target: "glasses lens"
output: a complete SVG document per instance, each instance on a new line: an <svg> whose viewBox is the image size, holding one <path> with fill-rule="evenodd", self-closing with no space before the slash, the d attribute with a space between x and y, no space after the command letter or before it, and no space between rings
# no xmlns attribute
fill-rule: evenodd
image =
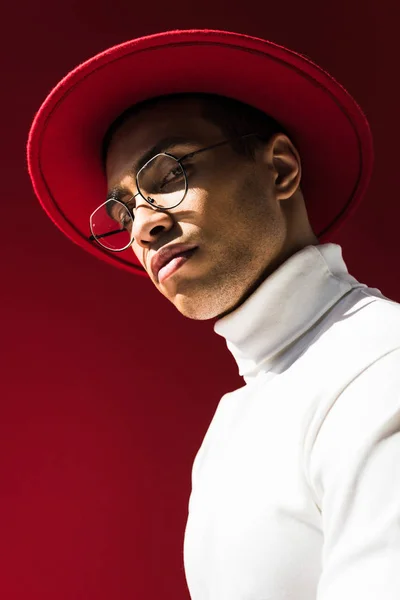
<svg viewBox="0 0 400 600"><path fill-rule="evenodd" d="M91 227L92 233L98 243L109 250L115 251L122 250L128 247L132 240L132 228L133 222L132 217L125 205L118 201L110 199L95 211L91 217Z"/></svg>
<svg viewBox="0 0 400 600"><path fill-rule="evenodd" d="M159 208L168 209L175 207L182 201L185 195L187 186L185 174L183 168L178 161L168 155L160 154L149 161L138 173L138 185L141 195L153 205Z"/></svg>

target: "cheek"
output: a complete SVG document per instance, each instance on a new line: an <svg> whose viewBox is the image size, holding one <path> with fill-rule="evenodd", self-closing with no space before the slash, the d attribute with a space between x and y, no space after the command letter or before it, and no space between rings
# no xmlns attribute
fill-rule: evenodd
<svg viewBox="0 0 400 600"><path fill-rule="evenodd" d="M190 201L190 215L188 219L188 223L189 227L193 226L198 230L199 240L208 248L210 256L219 251L218 248L223 247L228 251L227 244L230 252L238 238L243 238L245 234L243 230L245 224L242 216L241 211L245 212L240 203L236 201L234 187L230 181L228 185L214 185L212 188L191 190Z"/></svg>
<svg viewBox="0 0 400 600"><path fill-rule="evenodd" d="M242 185L237 188L235 208L239 215L248 222L252 223L256 230L267 228L279 219L280 208L279 204L276 200L270 181L257 178L256 173L245 178Z"/></svg>
<svg viewBox="0 0 400 600"><path fill-rule="evenodd" d="M144 250L145 249L140 246L134 242L133 242L131 246L131 250L132 250L137 260L146 270L147 272L145 261Z"/></svg>
<svg viewBox="0 0 400 600"><path fill-rule="evenodd" d="M263 231L277 219L276 208L271 195L257 180L253 174L247 176L243 174L241 179L231 173L230 177L225 179L223 184L216 185L206 191L202 190L199 195L198 208L200 216L205 226L221 233L226 230L233 236L249 236Z"/></svg>

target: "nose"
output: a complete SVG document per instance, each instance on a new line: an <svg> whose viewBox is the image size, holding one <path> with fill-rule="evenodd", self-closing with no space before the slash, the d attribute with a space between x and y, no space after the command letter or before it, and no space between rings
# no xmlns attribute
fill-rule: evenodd
<svg viewBox="0 0 400 600"><path fill-rule="evenodd" d="M134 211L134 215L135 217L132 228L133 237L136 243L145 248L151 243L155 241L159 235L171 229L174 223L170 214L166 211L158 210L150 206L144 199L143 202L138 202Z"/></svg>

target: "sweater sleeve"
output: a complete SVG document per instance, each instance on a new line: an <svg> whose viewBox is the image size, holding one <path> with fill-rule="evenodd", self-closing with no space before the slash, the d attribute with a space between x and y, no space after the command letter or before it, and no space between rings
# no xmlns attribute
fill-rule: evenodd
<svg viewBox="0 0 400 600"><path fill-rule="evenodd" d="M318 587L317 600L352 600L359 598L365 600L399 600L400 596L400 348L380 358L355 378L341 394L327 414L312 447L309 464L309 479L320 508L324 540L322 559L322 569Z"/></svg>

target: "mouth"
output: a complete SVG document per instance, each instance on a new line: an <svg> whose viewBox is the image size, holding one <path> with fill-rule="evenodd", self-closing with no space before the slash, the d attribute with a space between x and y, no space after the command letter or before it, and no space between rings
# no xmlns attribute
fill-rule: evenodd
<svg viewBox="0 0 400 600"><path fill-rule="evenodd" d="M189 250L180 252L181 253L176 254L158 271L157 278L159 283L162 283L184 265L193 255L196 251L198 247L196 247Z"/></svg>

